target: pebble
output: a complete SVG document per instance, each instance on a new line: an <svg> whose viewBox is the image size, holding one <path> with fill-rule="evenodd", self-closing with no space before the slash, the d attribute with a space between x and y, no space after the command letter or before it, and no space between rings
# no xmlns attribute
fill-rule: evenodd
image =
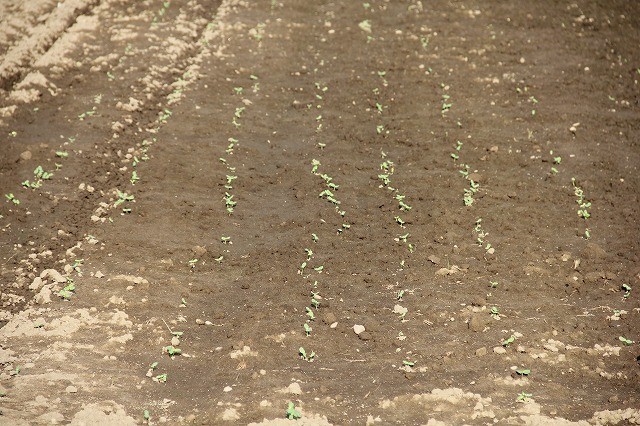
<svg viewBox="0 0 640 426"><path fill-rule="evenodd" d="M488 352L486 347L481 347L483 348L480 348L475 351L475 355L479 357L485 356Z"/></svg>
<svg viewBox="0 0 640 426"><path fill-rule="evenodd" d="M233 390L234 389L230 386L226 386L223 390L225 392L229 392Z"/></svg>
<svg viewBox="0 0 640 426"><path fill-rule="evenodd" d="M171 340L171 344L174 346L178 346L180 344L180 340L177 336L173 336Z"/></svg>
<svg viewBox="0 0 640 426"><path fill-rule="evenodd" d="M498 346L493 348L493 352L497 354L505 354L507 352L505 348L501 346Z"/></svg>
<svg viewBox="0 0 640 426"><path fill-rule="evenodd" d="M31 159L32 158L32 154L29 150L22 152L20 155L20 159L23 161L27 161Z"/></svg>
<svg viewBox="0 0 640 426"><path fill-rule="evenodd" d="M355 334L359 335L365 331L365 327L363 325L359 325L357 324L353 326L353 330Z"/></svg>
<svg viewBox="0 0 640 426"><path fill-rule="evenodd" d="M78 389L74 386L70 386L72 385L68 386L67 386L65 390L68 393L77 393L78 391Z"/></svg>
<svg viewBox="0 0 640 426"><path fill-rule="evenodd" d="M195 246L191 249L195 256L200 257L204 256L207 252L207 249L201 246Z"/></svg>
<svg viewBox="0 0 640 426"><path fill-rule="evenodd" d="M101 271L97 271L94 276L99 279L104 277L105 276Z"/></svg>
<svg viewBox="0 0 640 426"><path fill-rule="evenodd" d="M361 340L366 341L367 341L372 339L372 334L366 331L362 331L364 332L359 333L358 336Z"/></svg>
<svg viewBox="0 0 640 426"><path fill-rule="evenodd" d="M206 322L201 319L197 319L195 320L196 324L200 325L204 325L205 323Z"/></svg>

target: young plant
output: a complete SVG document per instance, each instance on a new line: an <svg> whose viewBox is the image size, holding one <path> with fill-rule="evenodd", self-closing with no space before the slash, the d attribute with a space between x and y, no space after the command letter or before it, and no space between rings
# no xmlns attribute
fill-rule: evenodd
<svg viewBox="0 0 640 426"><path fill-rule="evenodd" d="M302 359L308 362L313 362L315 358L316 354L313 351L309 354L307 354L306 349L305 351L304 347L300 347L299 350L299 355L301 358Z"/></svg>
<svg viewBox="0 0 640 426"><path fill-rule="evenodd" d="M288 407L286 411L286 418L291 420L295 420L299 419L303 416L302 415L300 411L296 410L295 405L293 402L288 402Z"/></svg>

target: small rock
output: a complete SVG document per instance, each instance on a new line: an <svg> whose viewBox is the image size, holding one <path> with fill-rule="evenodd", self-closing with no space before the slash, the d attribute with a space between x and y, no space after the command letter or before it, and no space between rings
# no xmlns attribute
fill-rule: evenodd
<svg viewBox="0 0 640 426"><path fill-rule="evenodd" d="M286 389L287 392L296 395L300 395L302 394L302 390L300 384L295 382L293 383L291 383Z"/></svg>
<svg viewBox="0 0 640 426"><path fill-rule="evenodd" d="M46 304L51 302L51 298L52 292L49 286L44 286L40 291L34 298L35 302L38 304Z"/></svg>
<svg viewBox="0 0 640 426"><path fill-rule="evenodd" d="M179 340L178 336L173 336L171 340L171 344L174 346L179 346L180 342L180 338Z"/></svg>
<svg viewBox="0 0 640 426"><path fill-rule="evenodd" d="M210 326L214 324L210 321L205 321L205 325Z"/></svg>
<svg viewBox="0 0 640 426"><path fill-rule="evenodd" d="M481 347L483 348L480 348L475 351L475 355L479 357L485 356L488 352L486 347Z"/></svg>
<svg viewBox="0 0 640 426"><path fill-rule="evenodd" d="M196 319L195 321L197 325L204 325L205 323L206 322L201 319Z"/></svg>
<svg viewBox="0 0 640 426"><path fill-rule="evenodd" d="M431 254L428 258L429 261L436 265L440 264L441 260L438 256L432 255Z"/></svg>
<svg viewBox="0 0 640 426"><path fill-rule="evenodd" d="M207 249L201 246L195 246L191 249L192 251L196 257L200 257L204 256L207 252Z"/></svg>
<svg viewBox="0 0 640 426"><path fill-rule="evenodd" d="M606 258L608 256L606 251L601 247L595 243L589 242L581 252L581 256L587 259L597 260Z"/></svg>
<svg viewBox="0 0 640 426"><path fill-rule="evenodd" d="M613 395L615 396L611 396L608 400L609 403L614 403L618 402L619 398L617 395Z"/></svg>
<svg viewBox="0 0 640 426"><path fill-rule="evenodd" d="M32 157L32 153L28 150L23 152L20 154L20 160L25 161L27 161L31 159Z"/></svg>
<svg viewBox="0 0 640 426"><path fill-rule="evenodd" d="M501 346L498 346L493 348L493 352L497 354L505 354L507 352L505 348Z"/></svg>
<svg viewBox="0 0 640 426"><path fill-rule="evenodd" d="M67 386L65 390L68 393L77 393L78 391L78 389L74 386L70 386L72 385L68 386Z"/></svg>
<svg viewBox="0 0 640 426"><path fill-rule="evenodd" d="M364 331L360 333L359 332L358 337L361 339L359 340L368 341L372 339L372 334L366 331Z"/></svg>
<svg viewBox="0 0 640 426"><path fill-rule="evenodd" d="M38 277L36 277L33 281L29 287L30 290L37 291L44 285L42 278Z"/></svg>
<svg viewBox="0 0 640 426"><path fill-rule="evenodd" d="M48 269L41 272L40 277L43 279L50 278L54 281L58 283L64 283L68 280L60 274L60 273L53 269Z"/></svg>
<svg viewBox="0 0 640 426"><path fill-rule="evenodd" d="M338 324L337 320L336 322L332 323L330 326L331 329L333 329L337 328Z"/></svg>
<svg viewBox="0 0 640 426"><path fill-rule="evenodd" d="M97 271L94 275L95 277L99 279L104 277L105 276L101 271Z"/></svg>
<svg viewBox="0 0 640 426"><path fill-rule="evenodd" d="M474 182L479 183L483 181L483 177L478 173L472 173L467 176L467 178L470 180Z"/></svg>
<svg viewBox="0 0 640 426"><path fill-rule="evenodd" d="M336 315L328 311L323 317L323 322L326 324L332 324L337 321Z"/></svg>
<svg viewBox="0 0 640 426"><path fill-rule="evenodd" d="M365 331L365 327L363 325L359 325L357 324L353 326L353 330L355 334L359 335Z"/></svg>
<svg viewBox="0 0 640 426"><path fill-rule="evenodd" d="M225 392L230 392L234 389L230 386L226 386L223 390Z"/></svg>
<svg viewBox="0 0 640 426"><path fill-rule="evenodd" d="M481 319L479 315L473 315L469 321L468 325L469 329L475 332L481 332L484 330L485 324L483 320Z"/></svg>
<svg viewBox="0 0 640 426"><path fill-rule="evenodd" d="M518 345L516 349L517 352L522 353L526 353L526 348L524 346L520 345Z"/></svg>

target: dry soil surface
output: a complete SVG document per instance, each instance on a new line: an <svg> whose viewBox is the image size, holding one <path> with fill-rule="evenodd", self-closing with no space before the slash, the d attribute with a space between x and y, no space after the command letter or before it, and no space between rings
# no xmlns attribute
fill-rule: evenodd
<svg viewBox="0 0 640 426"><path fill-rule="evenodd" d="M447 425L476 424L622 425L640 423L640 2L616 0L464 1L152 0L0 1L0 424L290 424L353 424Z"/></svg>

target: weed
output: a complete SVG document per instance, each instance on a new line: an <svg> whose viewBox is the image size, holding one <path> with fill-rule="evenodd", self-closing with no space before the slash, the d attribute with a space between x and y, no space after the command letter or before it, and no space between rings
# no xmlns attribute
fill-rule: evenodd
<svg viewBox="0 0 640 426"><path fill-rule="evenodd" d="M306 322L303 327L304 327L305 332L306 336L310 336L312 329Z"/></svg>
<svg viewBox="0 0 640 426"><path fill-rule="evenodd" d="M502 346L507 347L516 340L516 337L513 335L510 336L510 337L502 342Z"/></svg>
<svg viewBox="0 0 640 426"><path fill-rule="evenodd" d="M522 376L526 376L530 375L531 372L530 369L517 369L516 372L516 374Z"/></svg>

